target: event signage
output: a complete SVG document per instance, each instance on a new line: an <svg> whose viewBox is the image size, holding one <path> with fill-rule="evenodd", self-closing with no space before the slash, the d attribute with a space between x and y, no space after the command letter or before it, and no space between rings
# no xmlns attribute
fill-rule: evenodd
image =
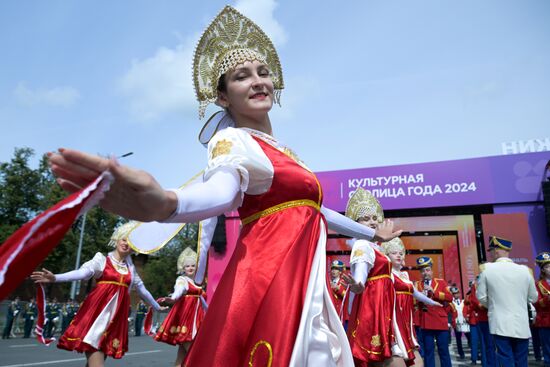
<svg viewBox="0 0 550 367"><path fill-rule="evenodd" d="M338 211L344 211L349 195L359 187L368 190L381 201L384 209L400 209L457 206L541 201L540 185L546 166L550 159L550 152L541 152L448 161L335 171L318 172L317 176L323 189L325 206Z"/></svg>

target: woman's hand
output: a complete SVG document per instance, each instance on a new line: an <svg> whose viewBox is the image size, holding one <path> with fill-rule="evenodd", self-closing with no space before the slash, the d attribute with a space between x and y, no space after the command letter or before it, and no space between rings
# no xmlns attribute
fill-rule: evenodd
<svg viewBox="0 0 550 367"><path fill-rule="evenodd" d="M170 297L163 297L156 301L160 304L167 304L172 305L176 302Z"/></svg>
<svg viewBox="0 0 550 367"><path fill-rule="evenodd" d="M396 237L400 236L403 230L394 231L394 225L393 221L389 220L385 220L384 222L379 224L375 232L375 235L373 239L376 242L387 242Z"/></svg>
<svg viewBox="0 0 550 367"><path fill-rule="evenodd" d="M346 274L342 274L342 277L349 287L349 289L353 292L357 294L361 294L365 290L365 286L360 282L358 282L350 275Z"/></svg>
<svg viewBox="0 0 550 367"><path fill-rule="evenodd" d="M31 275L31 279L36 283L54 283L55 281L55 275L51 272L44 268L43 267L42 271L37 271L32 273Z"/></svg>
<svg viewBox="0 0 550 367"><path fill-rule="evenodd" d="M130 219L142 221L161 221L169 217L177 207L177 198L174 192L165 191L151 175L145 171L137 170L121 165L113 158L109 159L70 149L59 149L58 153L48 153L50 167L57 178L57 181L63 189L71 193L81 189L95 180L99 174L107 170L112 174L115 180L99 205L108 211Z"/></svg>

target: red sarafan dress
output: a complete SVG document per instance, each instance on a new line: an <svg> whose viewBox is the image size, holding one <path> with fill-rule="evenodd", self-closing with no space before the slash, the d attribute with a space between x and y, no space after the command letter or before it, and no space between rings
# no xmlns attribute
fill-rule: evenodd
<svg viewBox="0 0 550 367"><path fill-rule="evenodd" d="M95 287L86 298L79 310L67 329L58 342L57 347L71 351L84 352L93 352L100 350L107 356L117 359L121 358L128 349L128 317L130 305L129 287L131 283L131 272L129 268L127 274L121 274L115 268L109 256L107 256L104 270Z"/></svg>
<svg viewBox="0 0 550 367"><path fill-rule="evenodd" d="M182 344L185 342L193 341L199 328L201 325L205 314L200 297L205 295L204 291L193 283L191 278L180 276L175 284L183 277L188 285L187 292L178 299L173 306L154 337L155 341L164 342L173 345Z"/></svg>
<svg viewBox="0 0 550 367"><path fill-rule="evenodd" d="M538 295L538 299L534 305L536 310L535 327L542 328L550 328L550 283L547 279L542 279L536 282Z"/></svg>
<svg viewBox="0 0 550 367"><path fill-rule="evenodd" d="M197 336L183 365L189 367L212 366L322 366L336 366L353 365L343 328L331 300L326 280L326 224L320 210L322 195L320 185L313 173L297 162L290 151L285 151L268 142L269 136L260 137L261 133L243 129L226 128L215 135L209 145L209 170L217 162L222 166L249 165L241 177L250 176L250 183L239 209L242 227L234 252L221 279ZM254 177L249 157L254 154L264 157L268 165L272 165L272 177L265 175L268 188L252 195L249 188L261 179Z"/></svg>
<svg viewBox="0 0 550 367"><path fill-rule="evenodd" d="M395 291L392 278L392 264L388 257L374 248L374 264L369 272L364 292L354 297L348 328L348 336L354 357L359 364L365 366L371 361L379 362L392 357L393 331L393 320L395 296ZM352 262L355 250L355 244L352 254ZM371 246L368 242L366 246Z"/></svg>
<svg viewBox="0 0 550 367"><path fill-rule="evenodd" d="M396 293L396 303L395 307L396 311L396 323L398 327L406 349L407 359L415 360L414 350L418 345L415 337L412 317L413 313L414 303L413 295L414 291L414 285L408 278L407 274L403 272L394 272L394 285Z"/></svg>

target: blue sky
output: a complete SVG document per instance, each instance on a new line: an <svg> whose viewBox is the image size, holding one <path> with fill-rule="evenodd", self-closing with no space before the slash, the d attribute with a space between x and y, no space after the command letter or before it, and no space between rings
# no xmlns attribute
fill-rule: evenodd
<svg viewBox="0 0 550 367"><path fill-rule="evenodd" d="M550 1L543 0L477 0L353 1L341 2L273 0L242 0L229 2L262 26L273 39L281 57L286 87L282 95L282 107L275 106L271 114L275 135L294 149L313 169L319 171L467 158L501 154L501 142L549 137L550 133ZM0 162L11 159L15 147L31 147L39 154L64 146L102 154L135 153L123 162L150 172L166 187L180 185L205 165L207 154L196 138L203 122L199 120L191 82L191 59L193 47L203 29L227 1L15 1L0 1Z"/></svg>

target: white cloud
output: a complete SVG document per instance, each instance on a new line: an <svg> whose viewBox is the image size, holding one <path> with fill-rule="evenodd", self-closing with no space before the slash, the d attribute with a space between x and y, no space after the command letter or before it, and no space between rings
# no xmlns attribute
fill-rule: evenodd
<svg viewBox="0 0 550 367"><path fill-rule="evenodd" d="M130 68L118 81L118 88L122 95L127 98L130 111L138 120L149 121L157 120L170 113L191 114L198 115L198 107L192 81L192 60L195 42L201 37L199 32L174 48L160 47L154 55L143 60L133 60ZM279 23L273 17L273 13L277 5L274 0L237 0L235 7L245 15L249 17L261 27L276 45L284 44L287 38L286 33Z"/></svg>
<svg viewBox="0 0 550 367"><path fill-rule="evenodd" d="M235 4L236 9L259 25L270 38L275 45L279 47L285 44L287 40L287 33L278 21L274 17L274 11L278 4L275 0L237 0Z"/></svg>
<svg viewBox="0 0 550 367"><path fill-rule="evenodd" d="M72 87L64 86L47 89L37 88L33 89L26 86L25 82L19 82L16 88L14 89L13 94L17 101L26 106L45 105L67 107L74 105L80 97L78 90Z"/></svg>
<svg viewBox="0 0 550 367"><path fill-rule="evenodd" d="M118 86L121 92L128 100L131 113L141 120L155 120L168 113L179 112L186 112L198 109L192 83L192 73L191 69L193 48L190 44L181 44L172 49L161 46L152 57L142 60L133 60L130 68L118 82Z"/></svg>

